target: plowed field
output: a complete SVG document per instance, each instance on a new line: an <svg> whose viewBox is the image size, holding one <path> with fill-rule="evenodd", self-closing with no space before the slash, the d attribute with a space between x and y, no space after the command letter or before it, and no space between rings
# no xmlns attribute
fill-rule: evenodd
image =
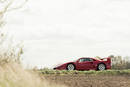
<svg viewBox="0 0 130 87"><path fill-rule="evenodd" d="M73 75L67 74L69 75L65 74L67 75L48 75L44 77L51 82L60 84L64 84L69 87L130 87L130 75L126 76L128 75L84 75L80 74L82 75L78 74Z"/></svg>

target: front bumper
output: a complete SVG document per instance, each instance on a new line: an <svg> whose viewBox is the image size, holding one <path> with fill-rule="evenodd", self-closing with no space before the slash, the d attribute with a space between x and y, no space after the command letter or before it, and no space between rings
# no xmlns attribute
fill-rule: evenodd
<svg viewBox="0 0 130 87"><path fill-rule="evenodd" d="M66 66L64 65L62 65L60 66L52 68L55 70L65 70L66 68Z"/></svg>

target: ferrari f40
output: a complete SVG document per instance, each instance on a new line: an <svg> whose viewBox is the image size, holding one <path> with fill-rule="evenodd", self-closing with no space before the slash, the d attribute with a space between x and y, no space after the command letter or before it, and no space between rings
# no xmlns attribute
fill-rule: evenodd
<svg viewBox="0 0 130 87"><path fill-rule="evenodd" d="M110 57L106 58L99 59L95 58L84 57L80 58L77 60L73 62L68 62L57 66L52 69L61 70L104 70L111 69L111 58Z"/></svg>

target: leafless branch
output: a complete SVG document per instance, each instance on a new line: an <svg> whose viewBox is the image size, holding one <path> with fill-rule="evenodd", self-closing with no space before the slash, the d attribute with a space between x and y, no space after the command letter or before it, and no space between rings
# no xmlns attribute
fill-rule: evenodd
<svg viewBox="0 0 130 87"><path fill-rule="evenodd" d="M22 8L26 3L28 0L25 0L22 4L21 2L21 6L20 4L19 6L8 9L7 11L10 11Z"/></svg>
<svg viewBox="0 0 130 87"><path fill-rule="evenodd" d="M16 1L12 0L7 1L9 0L0 0L0 3L6 3L6 2L8 3L4 6L6 7L2 7L4 8L0 11L0 27L3 23L4 24L2 19L3 19L4 14L7 12L11 11L22 8L26 3L28 0L23 0L25 1L18 6L14 7L11 8L11 5Z"/></svg>

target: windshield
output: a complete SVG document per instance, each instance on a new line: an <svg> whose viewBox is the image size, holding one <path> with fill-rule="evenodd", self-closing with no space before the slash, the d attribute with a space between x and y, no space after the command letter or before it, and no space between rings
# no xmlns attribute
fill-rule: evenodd
<svg viewBox="0 0 130 87"><path fill-rule="evenodd" d="M73 60L73 62L76 62L78 60Z"/></svg>

